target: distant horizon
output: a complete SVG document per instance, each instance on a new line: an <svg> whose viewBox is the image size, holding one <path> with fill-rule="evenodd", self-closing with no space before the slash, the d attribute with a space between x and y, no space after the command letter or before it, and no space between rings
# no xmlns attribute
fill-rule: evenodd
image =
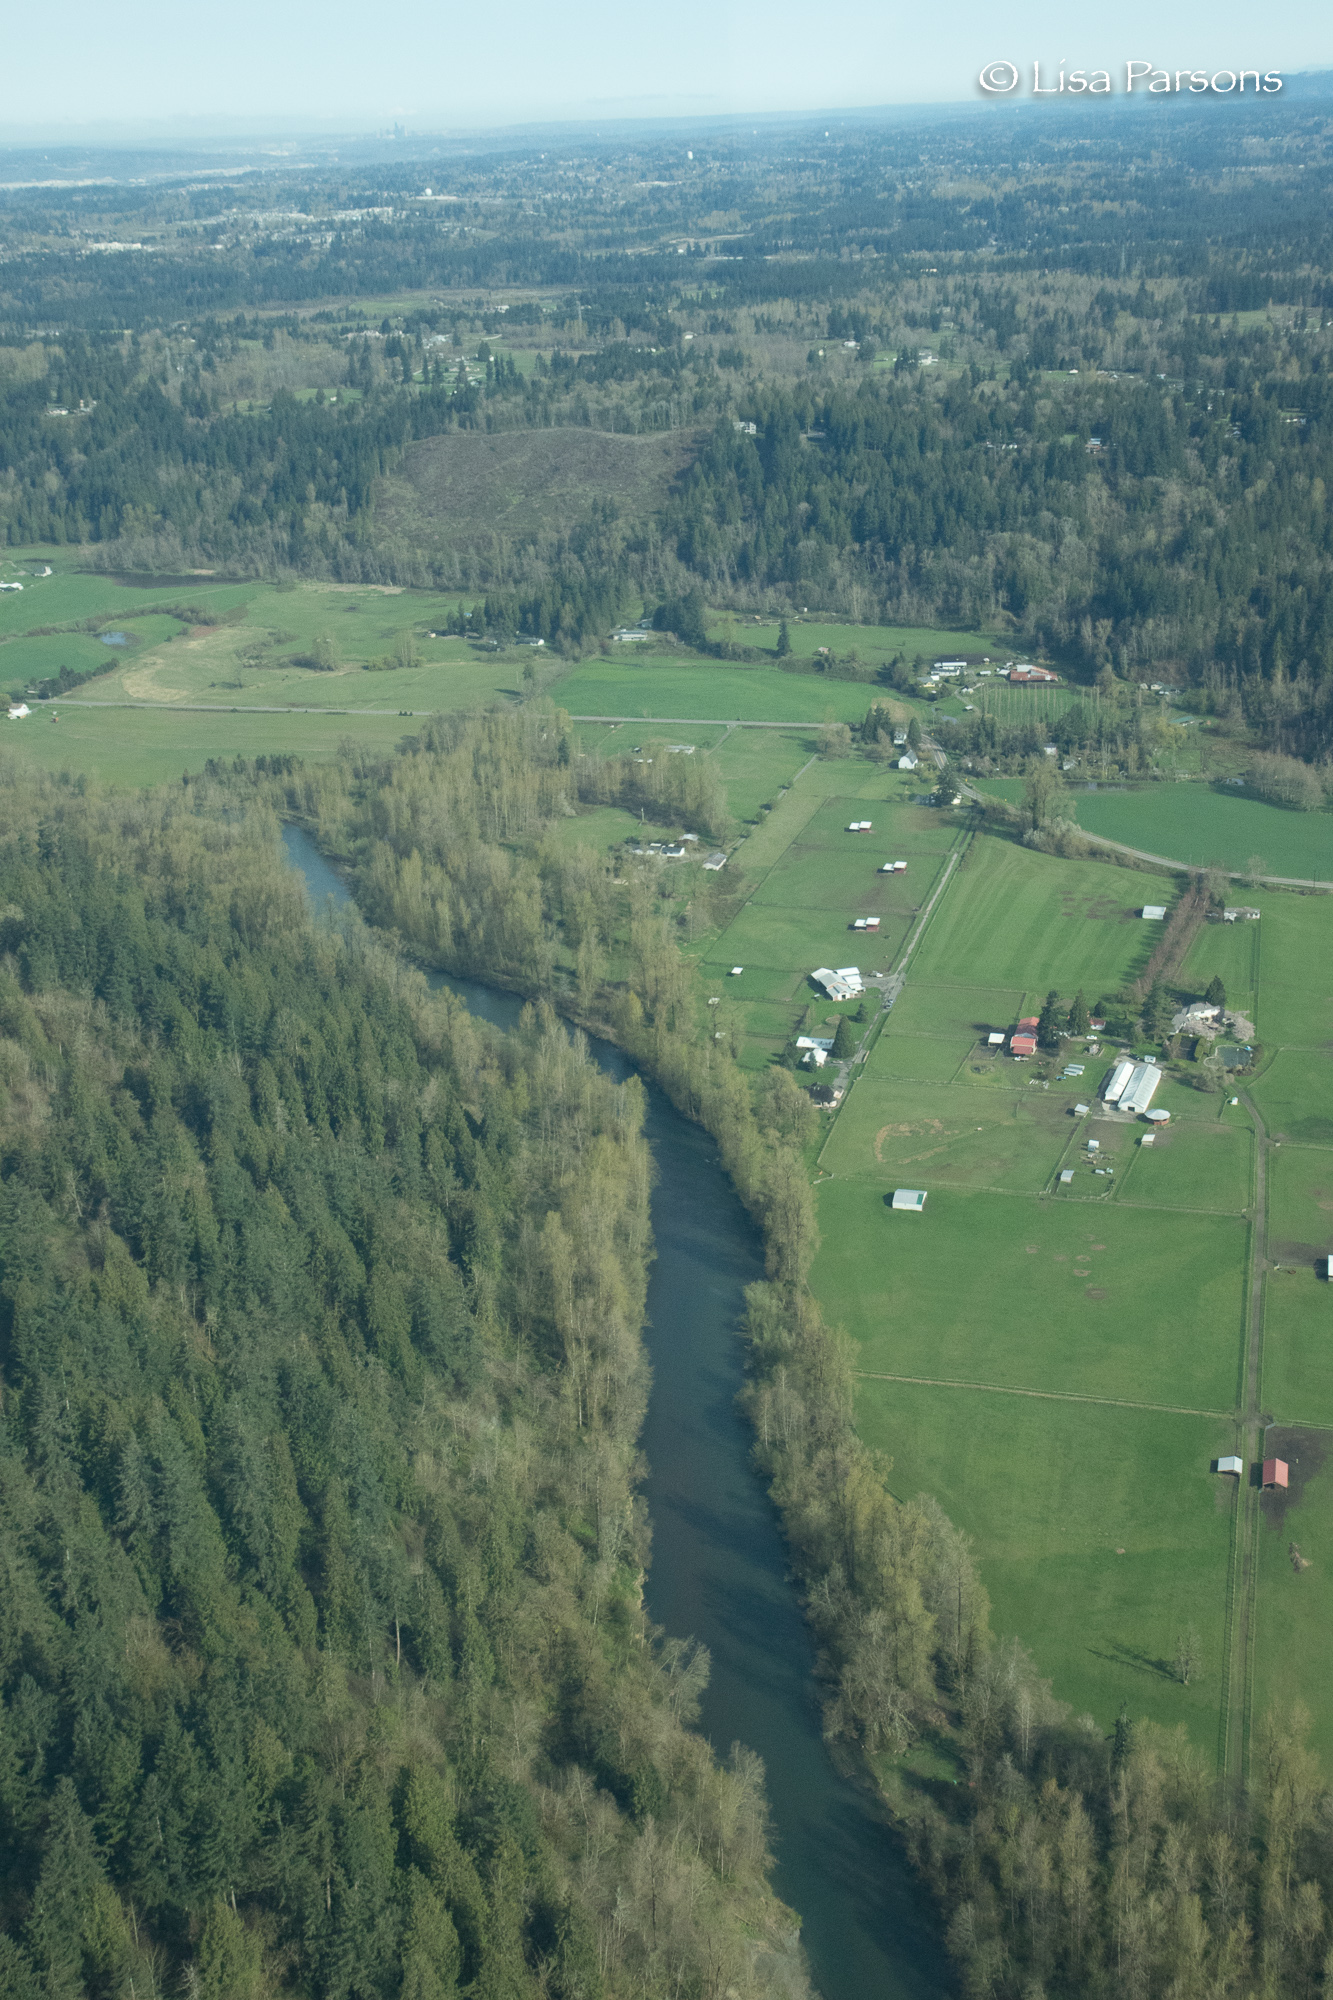
<svg viewBox="0 0 1333 2000"><path fill-rule="evenodd" d="M0 161L36 155L174 152L186 155L265 151L274 170L302 164L286 155L299 147L323 155L382 144L403 149L550 136L612 139L730 131L751 120L759 130L816 124L822 119L850 125L1026 111L1034 117L1091 108L1070 97L1051 107L1026 96L997 100L965 95L951 98L890 100L852 105L788 105L761 109L680 101L659 109L635 108L634 100L612 100L549 114L439 118L367 113L362 119L256 112L252 114L203 113L178 119L140 118L41 121L0 131ZM1333 95L1333 62L1283 73L1284 92L1261 101L1271 104ZM1120 109L1163 103L1140 93L1129 99L1121 92L1112 102ZM32 182L0 182L2 186L42 185L36 177ZM1198 110L1201 100L1181 98ZM1225 100L1215 106L1225 116Z"/></svg>

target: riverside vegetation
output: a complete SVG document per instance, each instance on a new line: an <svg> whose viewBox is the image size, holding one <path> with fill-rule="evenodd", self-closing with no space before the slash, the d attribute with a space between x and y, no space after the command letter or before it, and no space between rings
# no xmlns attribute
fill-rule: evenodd
<svg viewBox="0 0 1333 2000"><path fill-rule="evenodd" d="M758 1459L780 1507L822 1657L829 1736L871 1759L885 1780L924 1876L935 1892L966 1990L981 1994L1283 1995L1318 1991L1333 1971L1326 1907L1333 1887L1333 1798L1305 1741L1300 1711L1266 1719L1249 1791L1223 1787L1181 1735L1122 1715L1112 1740L1053 1700L1036 1664L1016 1642L992 1640L987 1599L965 1539L929 1497L899 1504L853 1425L851 1359L846 1341L821 1320L805 1281L816 1240L806 1162L813 1110L787 1071L769 1069L753 1087L713 1028L705 996L677 946L695 898L718 895L717 883L690 869L666 879L651 863L617 880L606 857L549 839L586 782L560 711L532 709L522 715L440 720L390 761L356 760L273 779L240 778L315 829L329 852L343 859L366 917L428 961L534 991L618 1040L718 1142L725 1165L764 1228L770 1273L749 1295L750 1406ZM936 1746L959 1782L945 1788L902 1777L919 1742Z"/></svg>

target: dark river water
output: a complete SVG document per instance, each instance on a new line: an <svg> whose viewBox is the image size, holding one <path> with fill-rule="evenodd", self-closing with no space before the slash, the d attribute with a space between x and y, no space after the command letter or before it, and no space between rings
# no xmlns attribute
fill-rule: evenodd
<svg viewBox="0 0 1333 2000"><path fill-rule="evenodd" d="M822 1740L810 1638L786 1565L777 1516L750 1462L751 1431L736 1401L743 1379L740 1321L744 1286L763 1275L762 1245L706 1134L678 1114L648 1079L646 1132L657 1170L651 1210L657 1257L650 1270L646 1340L653 1379L642 1443L649 1470L643 1489L654 1532L646 1596L650 1617L670 1634L702 1640L712 1654L711 1680L702 1702L701 1728L721 1755L739 1740L764 1759L774 1830L773 1888L801 1916L804 1947L822 2000L934 2000L955 1990L909 1863L867 1794L836 1771ZM349 900L346 888L306 835L289 827L284 842L316 905ZM433 977L432 985L448 985L476 1015L506 1031L517 1023L523 1001L473 980ZM605 1071L622 1079L632 1067L614 1046L590 1037L591 1054Z"/></svg>

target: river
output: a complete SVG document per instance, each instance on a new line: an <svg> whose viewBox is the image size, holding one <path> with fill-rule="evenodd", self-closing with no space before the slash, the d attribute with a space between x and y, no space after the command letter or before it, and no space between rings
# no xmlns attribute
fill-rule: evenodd
<svg viewBox="0 0 1333 2000"><path fill-rule="evenodd" d="M801 1916L803 1941L821 2000L940 2000L955 1989L920 1889L895 1836L864 1790L836 1770L822 1740L810 1637L787 1567L778 1518L750 1461L751 1433L736 1400L744 1377L738 1330L745 1286L763 1275L762 1245L706 1134L678 1113L648 1078L646 1134L657 1167L651 1215L657 1255L650 1271L646 1341L653 1379L642 1443L649 1470L643 1489L654 1533L646 1594L648 1613L668 1634L701 1639L713 1658L700 1727L721 1755L738 1739L763 1757L774 1828L774 1890ZM351 900L343 883L303 831L287 828L284 842L317 907ZM433 976L432 986L448 985L477 1016L506 1031L516 1023L523 1001L477 981ZM623 1079L632 1066L614 1045L589 1037L593 1057L606 1072Z"/></svg>

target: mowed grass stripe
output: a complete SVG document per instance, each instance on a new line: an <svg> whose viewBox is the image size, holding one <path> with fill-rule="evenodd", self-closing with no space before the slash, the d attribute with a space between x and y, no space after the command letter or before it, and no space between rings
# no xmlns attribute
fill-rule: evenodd
<svg viewBox="0 0 1333 2000"><path fill-rule="evenodd" d="M871 1371L857 1370L855 1379L899 1382L929 1387L976 1391L980 1393L1034 1397L1041 1399L1128 1409L1150 1410L1170 1414L1197 1416L1222 1419L1234 1416L1236 1412L1141 1401L1008 1385Z"/></svg>

